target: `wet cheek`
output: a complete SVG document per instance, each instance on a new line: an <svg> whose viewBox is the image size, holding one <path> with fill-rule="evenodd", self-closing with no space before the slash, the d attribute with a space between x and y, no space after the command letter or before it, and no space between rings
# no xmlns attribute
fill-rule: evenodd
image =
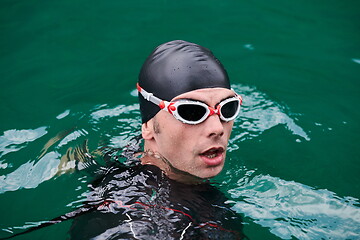
<svg viewBox="0 0 360 240"><path fill-rule="evenodd" d="M169 155L172 155L177 153L180 151L182 151L182 136L170 130L168 130L169 133L163 143L166 148Z"/></svg>
<svg viewBox="0 0 360 240"><path fill-rule="evenodd" d="M231 123L227 123L229 124L224 126L225 128L225 132L226 132L228 136L230 136L232 131L233 125L232 121Z"/></svg>

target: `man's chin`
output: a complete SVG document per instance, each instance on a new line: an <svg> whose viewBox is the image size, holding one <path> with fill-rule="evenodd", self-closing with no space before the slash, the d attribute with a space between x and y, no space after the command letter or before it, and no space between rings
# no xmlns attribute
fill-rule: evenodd
<svg viewBox="0 0 360 240"><path fill-rule="evenodd" d="M208 167L201 172L202 173L197 174L197 178L198 177L202 179L208 179L212 178L216 176L222 171L223 167L223 165L217 165L219 166L212 167Z"/></svg>

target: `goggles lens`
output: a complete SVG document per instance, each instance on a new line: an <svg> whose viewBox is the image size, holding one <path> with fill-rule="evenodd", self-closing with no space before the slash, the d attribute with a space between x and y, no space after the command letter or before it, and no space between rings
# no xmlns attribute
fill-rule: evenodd
<svg viewBox="0 0 360 240"><path fill-rule="evenodd" d="M207 110L204 106L196 104L190 103L182 103L184 104L179 104L177 110L179 116L184 119L188 121L195 122L201 120L207 112Z"/></svg>
<svg viewBox="0 0 360 240"><path fill-rule="evenodd" d="M236 99L231 101L230 101L221 106L220 111L220 112L223 117L227 119L232 118L236 115L238 114L239 107L240 105L240 101L236 101Z"/></svg>

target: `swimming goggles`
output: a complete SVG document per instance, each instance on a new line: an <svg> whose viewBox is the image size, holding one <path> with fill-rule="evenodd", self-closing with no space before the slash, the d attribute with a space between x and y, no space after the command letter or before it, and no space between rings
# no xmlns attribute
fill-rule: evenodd
<svg viewBox="0 0 360 240"><path fill-rule="evenodd" d="M149 93L139 86L137 82L137 90L146 100L158 105L161 109L166 111L173 115L176 119L184 123L193 125L198 124L206 120L210 116L214 114L219 115L220 119L226 122L228 122L235 119L239 113L242 101L242 97L234 92L235 96L226 99L222 101L214 108L213 108L202 102L198 101L184 99L180 99L175 101L168 101L162 100L155 96L151 93Z"/></svg>

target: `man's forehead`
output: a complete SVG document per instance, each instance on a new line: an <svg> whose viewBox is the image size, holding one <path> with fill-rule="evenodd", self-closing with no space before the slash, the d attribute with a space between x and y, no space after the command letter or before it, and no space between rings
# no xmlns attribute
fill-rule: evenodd
<svg viewBox="0 0 360 240"><path fill-rule="evenodd" d="M188 99L198 100L204 102L220 101L226 98L234 96L234 92L232 90L225 88L203 88L180 94L171 100Z"/></svg>

